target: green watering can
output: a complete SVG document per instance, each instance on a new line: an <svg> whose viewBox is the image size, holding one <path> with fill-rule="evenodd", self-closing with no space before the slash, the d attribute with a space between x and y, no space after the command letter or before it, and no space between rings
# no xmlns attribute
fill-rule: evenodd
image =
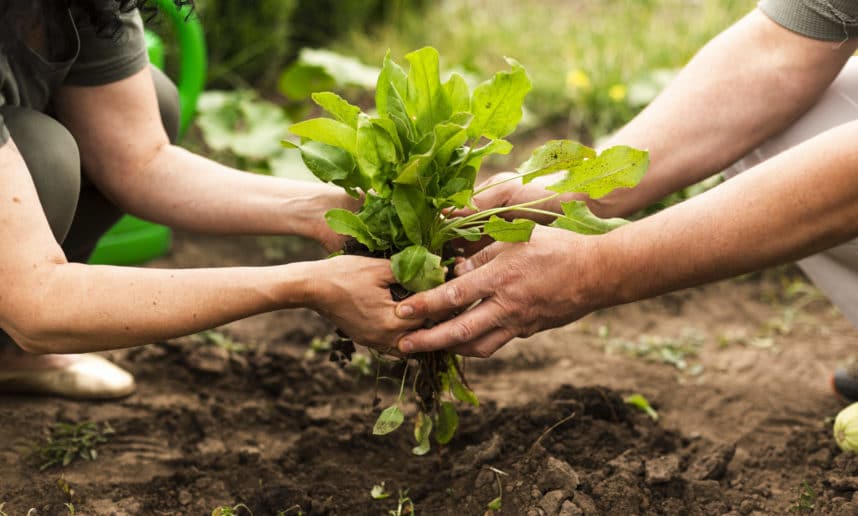
<svg viewBox="0 0 858 516"><path fill-rule="evenodd" d="M206 58L205 42L201 25L196 17L192 16L189 5L178 9L172 0L155 0L162 14L167 16L173 21L179 44L181 55L180 75L177 83L180 103L180 136L185 132L194 116L197 99L204 86L207 65ZM126 215L100 239L88 263L97 264L128 265L138 264L163 255L169 250L172 234L169 228ZM155 34L147 30L145 35L150 62L163 70L164 64L164 42Z"/></svg>

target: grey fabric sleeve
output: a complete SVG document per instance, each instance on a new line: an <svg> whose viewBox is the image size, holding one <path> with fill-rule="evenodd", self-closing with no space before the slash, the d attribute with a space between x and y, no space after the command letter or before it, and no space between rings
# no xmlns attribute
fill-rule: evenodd
<svg viewBox="0 0 858 516"><path fill-rule="evenodd" d="M87 21L80 21L77 26L80 40L80 51L77 59L65 80L64 84L79 86L94 86L106 84L126 78L146 68L148 61L142 20L138 10L127 13L120 14L121 27L115 38L98 36L94 27Z"/></svg>
<svg viewBox="0 0 858 516"><path fill-rule="evenodd" d="M854 0L761 0L758 6L771 20L788 29L811 38L828 41L843 41L850 38L858 37L858 1Z"/></svg>

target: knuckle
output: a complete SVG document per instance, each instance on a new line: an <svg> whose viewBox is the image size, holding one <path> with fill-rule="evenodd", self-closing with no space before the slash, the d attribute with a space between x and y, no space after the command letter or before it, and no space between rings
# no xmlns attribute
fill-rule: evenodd
<svg viewBox="0 0 858 516"><path fill-rule="evenodd" d="M455 283L447 284L444 290L446 297L449 303L454 306L459 306L464 303L464 292L460 286Z"/></svg>
<svg viewBox="0 0 858 516"><path fill-rule="evenodd" d="M473 329L469 323L465 322L458 322L453 326L452 331L453 336L457 342L469 342L473 337Z"/></svg>

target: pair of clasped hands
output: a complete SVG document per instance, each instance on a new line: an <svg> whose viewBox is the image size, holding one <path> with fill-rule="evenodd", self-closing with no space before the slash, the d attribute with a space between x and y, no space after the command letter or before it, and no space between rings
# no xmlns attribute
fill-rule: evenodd
<svg viewBox="0 0 858 516"><path fill-rule="evenodd" d="M332 313L326 314L358 343L386 352L401 355L445 349L464 356L488 357L513 338L530 336L538 331L570 323L596 308L587 296L578 295L572 290L587 267L583 261L593 238L558 229L537 225L528 243L479 242L466 248L466 257L459 259L454 268L455 278L434 289L418 293L398 303L367 292L354 302L375 304L356 308L367 325L356 328ZM481 209L517 204L532 198L545 198L543 187L508 183L493 188L474 198L474 203ZM388 262L374 266L378 288L385 289L395 281ZM489 180L501 182L507 174L500 174ZM389 304L395 305L391 314Z"/></svg>

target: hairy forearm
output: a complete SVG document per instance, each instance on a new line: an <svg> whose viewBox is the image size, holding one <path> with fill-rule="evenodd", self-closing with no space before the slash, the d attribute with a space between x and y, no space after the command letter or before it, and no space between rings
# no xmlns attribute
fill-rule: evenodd
<svg viewBox="0 0 858 516"><path fill-rule="evenodd" d="M831 130L775 157L706 193L647 218L618 229L602 238L596 262L605 267L599 270L601 286L593 289L604 305L628 302L794 260L834 246L858 235L858 152L853 144L858 136L858 123L850 123Z"/></svg>
<svg viewBox="0 0 858 516"><path fill-rule="evenodd" d="M292 234L313 237L320 226L324 224L323 215L328 208L349 206L352 201L342 190L321 184L259 175L235 170L176 146L164 145L137 171L112 177L105 174L105 188L114 201L130 213L142 218L174 227L199 232L223 234Z"/></svg>
<svg viewBox="0 0 858 516"><path fill-rule="evenodd" d="M781 131L810 107L832 81L857 46L854 40L838 45L806 38L777 25L759 11L754 11L706 45L657 99L631 122L611 137L606 145L623 144L650 150L651 167L641 184L633 190L618 191L600 200L589 202L591 209L602 217L628 215L671 193L722 170L770 137Z"/></svg>
<svg viewBox="0 0 858 516"><path fill-rule="evenodd" d="M72 263L43 265L36 273L22 274L22 281L14 285L21 293L16 296L17 301L3 312L10 323L3 326L24 349L40 353L65 353L103 350L140 345L192 333L254 314L276 309L307 305L311 301L313 287L308 269L313 264L299 263L275 267L168 270L85 265Z"/></svg>

